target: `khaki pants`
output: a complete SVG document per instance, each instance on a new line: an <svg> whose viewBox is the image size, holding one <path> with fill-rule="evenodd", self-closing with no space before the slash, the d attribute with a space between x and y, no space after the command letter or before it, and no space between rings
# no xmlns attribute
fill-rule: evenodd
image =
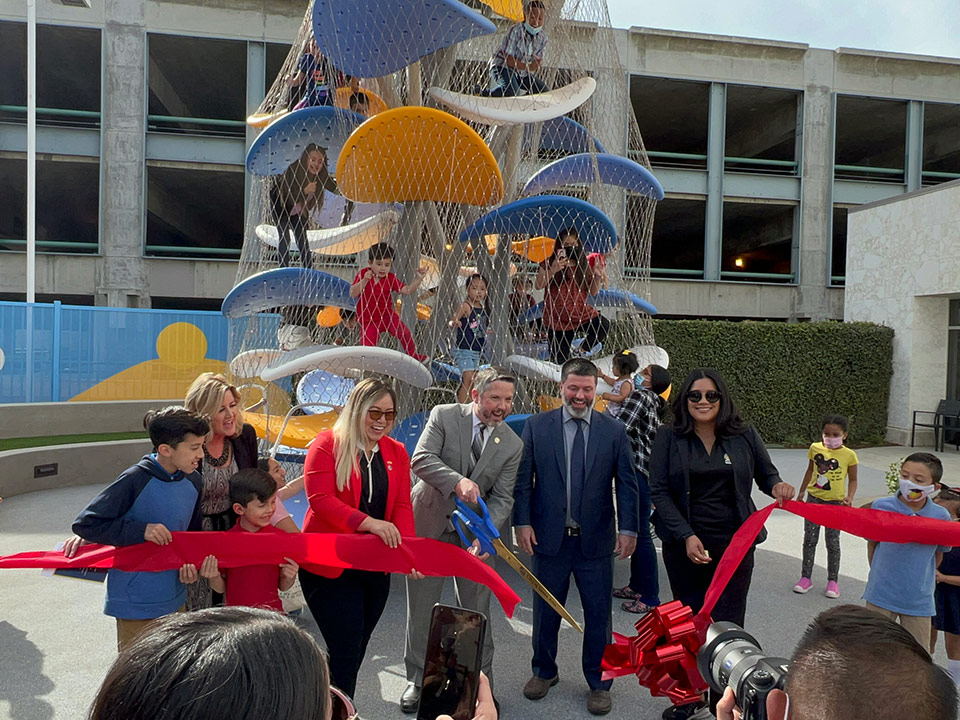
<svg viewBox="0 0 960 720"><path fill-rule="evenodd" d="M902 627L910 633L920 644L925 649L929 648L931 633L931 618L926 616L915 616L902 614L879 607L866 601L866 607L896 622L898 620Z"/></svg>
<svg viewBox="0 0 960 720"><path fill-rule="evenodd" d="M156 618L152 619L128 619L116 618L117 632L117 646L118 652L120 652L139 637L147 627L156 621ZM185 606L182 606L175 612L185 612Z"/></svg>

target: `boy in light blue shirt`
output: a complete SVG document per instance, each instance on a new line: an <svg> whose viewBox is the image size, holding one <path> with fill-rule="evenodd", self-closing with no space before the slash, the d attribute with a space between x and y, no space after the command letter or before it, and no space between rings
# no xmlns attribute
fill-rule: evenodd
<svg viewBox="0 0 960 720"><path fill-rule="evenodd" d="M870 570L864 596L867 607L901 624L924 647L928 647L930 642L931 617L936 614L934 595L936 569L948 547L913 543L896 543L868 541L868 558ZM898 494L872 502L872 509L947 521L951 520L949 512L944 508L930 501L930 496L939 489L943 471L941 462L935 455L919 452L910 455L902 462Z"/></svg>

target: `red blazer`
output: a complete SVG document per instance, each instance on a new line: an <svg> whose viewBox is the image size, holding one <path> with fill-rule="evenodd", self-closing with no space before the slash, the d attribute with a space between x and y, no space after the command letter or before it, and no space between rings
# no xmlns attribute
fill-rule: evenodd
<svg viewBox="0 0 960 720"><path fill-rule="evenodd" d="M333 433L330 429L321 431L311 445L305 463L305 490L309 503L304 522L303 532L322 532L353 533L368 516L359 509L361 490L361 477L356 471L351 477L350 486L342 491L337 490ZM410 459L403 444L388 437L383 437L378 444L386 466L389 479L385 519L395 524L402 536L416 536L410 494Z"/></svg>

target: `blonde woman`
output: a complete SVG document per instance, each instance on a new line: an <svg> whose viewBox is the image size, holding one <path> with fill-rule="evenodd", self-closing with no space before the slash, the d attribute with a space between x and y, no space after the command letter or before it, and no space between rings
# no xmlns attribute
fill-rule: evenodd
<svg viewBox="0 0 960 720"><path fill-rule="evenodd" d="M392 386L380 380L370 378L360 381L354 388L333 428L321 431L311 445L305 464L305 484L309 505L304 522L304 532L373 533L389 547L396 548L405 536L415 536L410 493L410 460L403 444L388 437L396 415L396 396ZM354 697L357 677L370 637L385 607L390 589L390 574L326 568L314 573L301 569L300 580L306 600L326 642L333 684Z"/></svg>
<svg viewBox="0 0 960 720"><path fill-rule="evenodd" d="M227 531L237 522L229 501L229 478L240 470L257 467L257 436L253 427L244 423L239 392L223 375L207 372L198 376L188 389L184 403L186 408L208 419L211 430L204 445L204 457L201 467L203 482L201 495L202 529L206 531ZM206 608L214 604L214 597L205 579L202 579L188 588L187 608L191 610Z"/></svg>

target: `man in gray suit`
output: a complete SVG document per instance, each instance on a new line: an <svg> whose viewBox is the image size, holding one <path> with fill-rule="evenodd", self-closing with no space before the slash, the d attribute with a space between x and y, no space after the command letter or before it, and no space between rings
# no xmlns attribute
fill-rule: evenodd
<svg viewBox="0 0 960 720"><path fill-rule="evenodd" d="M498 368L489 367L476 373L471 391L472 403L439 405L433 408L412 458L411 469L420 480L411 491L417 535L463 546L451 523L456 498L473 505L480 496L486 503L493 522L503 533L507 528L513 506L513 490L523 447L519 436L503 421L511 411L515 382L513 376ZM407 582L407 615L405 653L407 685L400 702L402 711L413 714L418 707L430 616L433 605L440 601L445 577L428 577ZM455 577L456 602L463 607L480 611L489 617L490 590L485 586ZM491 630L488 624L483 652L482 669L492 680L493 643ZM473 553L480 550L475 541Z"/></svg>

